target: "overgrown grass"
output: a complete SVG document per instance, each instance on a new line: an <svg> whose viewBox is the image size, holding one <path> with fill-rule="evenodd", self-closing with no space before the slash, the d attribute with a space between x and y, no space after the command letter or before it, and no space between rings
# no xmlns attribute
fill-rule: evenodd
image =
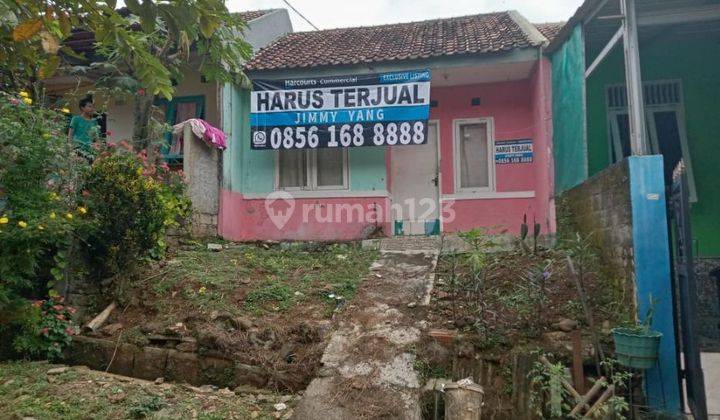
<svg viewBox="0 0 720 420"><path fill-rule="evenodd" d="M142 381L120 381L110 375L85 369L78 370L74 368L58 375L49 376L46 372L54 366L41 362L13 362L0 364L0 412L4 418L69 419L146 418L246 419L251 417L251 412L257 411L258 418L274 418L272 404L280 399L278 395L263 403L251 402L246 396L215 392L204 394L196 393L180 385L168 384L157 385Z"/></svg>
<svg viewBox="0 0 720 420"><path fill-rule="evenodd" d="M364 250L355 244L319 245L295 246L289 249L272 248L266 249L252 245L233 245L219 252L208 251L203 244L194 249L181 251L169 261L163 270L145 283L136 284L133 292L137 294L149 288L154 296L150 297L157 312L161 314L168 314L174 311L181 299L184 310L191 309L197 312L208 314L214 311L222 311L237 315L248 312L256 316L269 312L285 312L298 305L316 304L323 305L328 310L334 309L335 301L327 296L334 294L349 299L353 297L362 278L367 274L369 266L377 256L377 252Z"/></svg>

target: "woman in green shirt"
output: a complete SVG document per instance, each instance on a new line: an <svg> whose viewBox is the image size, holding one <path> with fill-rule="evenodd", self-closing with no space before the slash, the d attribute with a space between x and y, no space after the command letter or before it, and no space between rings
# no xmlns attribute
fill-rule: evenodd
<svg viewBox="0 0 720 420"><path fill-rule="evenodd" d="M99 135L99 125L94 115L95 111L93 102L91 98L83 98L79 103L81 114L72 117L68 134L70 140L81 154L88 156L92 156L92 143L96 141Z"/></svg>

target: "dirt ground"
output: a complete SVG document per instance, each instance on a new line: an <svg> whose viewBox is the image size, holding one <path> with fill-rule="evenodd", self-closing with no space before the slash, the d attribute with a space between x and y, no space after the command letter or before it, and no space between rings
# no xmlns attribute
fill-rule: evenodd
<svg viewBox="0 0 720 420"><path fill-rule="evenodd" d="M149 268L134 279L118 286L119 307L95 336L138 344L165 347L177 345L181 351L194 351L231 359L244 364L262 367L273 373L268 388L298 391L306 386L318 367L325 337L332 327L334 313L352 301L358 286L365 277L377 252L363 250L356 244L303 244L287 246L273 245L243 245L228 243L220 251L210 251L205 244L186 246L164 261Z"/></svg>
<svg viewBox="0 0 720 420"><path fill-rule="evenodd" d="M209 387L196 388L185 385L165 383L157 384L152 382L90 370L81 366L69 368L44 362L9 362L0 364L0 411L3 419L110 419L143 418L224 419L261 419L290 418L297 396L276 394L269 392L237 392Z"/></svg>
<svg viewBox="0 0 720 420"><path fill-rule="evenodd" d="M540 250L535 254L518 250L493 252L486 256L486 267L479 278L474 278L467 255L443 255L439 262L431 309L428 315L428 320L431 326L484 336L483 348L504 350L540 339L543 333L557 330L561 321L568 320L578 324L581 330L589 327L576 283L569 274L564 254L553 250ZM604 276L597 266L585 267L582 286L595 323L601 329L603 323L615 326L627 321L628 314L622 285Z"/></svg>
<svg viewBox="0 0 720 420"><path fill-rule="evenodd" d="M445 254L439 259L434 292L426 316L431 331L419 347L416 369L426 378L443 378L455 380L471 377L485 388L486 412L500 417L512 415L511 397L513 392L513 365L516 355L537 352L547 354L550 359L570 366L572 353L570 331L580 330L586 374L590 374L595 366L593 339L577 286L567 267L567 250L551 250L541 249L534 253L526 249L518 248L484 254L480 263L484 269L472 270L472 254ZM629 322L631 306L624 293L624 285L605 275L600 264L594 258L586 256L584 266L575 262L575 269L583 272L582 285L601 345L608 356L611 348L610 328Z"/></svg>

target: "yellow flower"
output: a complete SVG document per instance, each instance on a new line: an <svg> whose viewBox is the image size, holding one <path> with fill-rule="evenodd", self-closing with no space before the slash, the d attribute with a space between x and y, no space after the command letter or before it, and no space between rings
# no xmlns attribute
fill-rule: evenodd
<svg viewBox="0 0 720 420"><path fill-rule="evenodd" d="M4 217L0 217L0 224L6 224L10 221L9 220L7 217L3 216Z"/></svg>
<svg viewBox="0 0 720 420"><path fill-rule="evenodd" d="M65 216L68 220L72 220L73 219L73 215L70 213L66 213Z"/></svg>
<svg viewBox="0 0 720 420"><path fill-rule="evenodd" d="M46 140L51 138L51 135L48 133L43 133L42 137Z"/></svg>
<svg viewBox="0 0 720 420"><path fill-rule="evenodd" d="M142 175L143 173L143 169L142 167L138 167L137 172L136 170L137 175Z"/></svg>
<svg viewBox="0 0 720 420"><path fill-rule="evenodd" d="M61 112L66 113L64 114L69 114L71 112L69 108L65 107L64 106L61 110Z"/></svg>
<svg viewBox="0 0 720 420"><path fill-rule="evenodd" d="M24 98L28 98L29 96L29 94L25 91L21 91L20 90L19 95Z"/></svg>
<svg viewBox="0 0 720 420"><path fill-rule="evenodd" d="M50 196L51 199L56 201L59 200L59 197L57 193L53 192L52 193L51 191Z"/></svg>
<svg viewBox="0 0 720 420"><path fill-rule="evenodd" d="M44 231L44 227L43 225L39 225L38 224L37 229L42 231L43 229Z"/></svg>
<svg viewBox="0 0 720 420"><path fill-rule="evenodd" d="M51 212L50 214L50 218L53 219L57 218L56 217L56 216L55 212Z"/></svg>
<svg viewBox="0 0 720 420"><path fill-rule="evenodd" d="M87 209L84 207L78 207L78 212L83 215L87 213Z"/></svg>
<svg viewBox="0 0 720 420"><path fill-rule="evenodd" d="M22 99L25 104L30 105L34 102L33 101L31 98L29 98L26 97Z"/></svg>
<svg viewBox="0 0 720 420"><path fill-rule="evenodd" d="M25 228L29 225L24 221L19 221L18 224L19 227L21 228Z"/></svg>
<svg viewBox="0 0 720 420"><path fill-rule="evenodd" d="M207 287L203 286L198 289L198 293L201 295L204 295L206 292L206 288Z"/></svg>

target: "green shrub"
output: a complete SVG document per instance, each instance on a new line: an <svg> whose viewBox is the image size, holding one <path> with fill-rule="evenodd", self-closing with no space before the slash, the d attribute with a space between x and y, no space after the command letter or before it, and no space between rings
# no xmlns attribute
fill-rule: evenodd
<svg viewBox="0 0 720 420"><path fill-rule="evenodd" d="M188 215L190 204L184 193L182 174L173 172L164 164L158 166L148 161L145 152L135 153L126 143L119 146L97 146L93 163L75 153L67 137L67 113L36 106L25 92L15 95L0 92L0 333L5 339L0 345L0 355L7 355L12 348L29 356L58 358L70 339L65 308L59 310L58 295L52 288L57 281L81 278L98 280L132 268L142 259L162 257L165 248L164 237L167 230ZM39 304L42 308L31 307L30 300L51 297ZM114 291L106 289L105 294L112 295Z"/></svg>
<svg viewBox="0 0 720 420"><path fill-rule="evenodd" d="M15 349L19 352L32 357L46 358L51 361L61 360L63 351L71 343L71 337L77 333L77 327L72 324L71 317L75 313L75 309L65 305L62 297L35 301L32 305L34 313L24 319L24 327L19 335L14 340Z"/></svg>
<svg viewBox="0 0 720 420"><path fill-rule="evenodd" d="M88 173L84 186L87 197L87 208L92 216L92 222L84 226L81 234L87 245L85 254L93 277L102 278L130 270L143 258L156 258L162 256L166 248L164 239L167 229L178 225L180 220L188 215L190 203L184 194L185 187L180 174L173 172L164 164L157 166L149 164L145 152L135 153L123 142L120 146L110 146L101 150Z"/></svg>
<svg viewBox="0 0 720 420"><path fill-rule="evenodd" d="M18 308L25 304L24 297L43 295L49 285L63 277L73 232L78 224L84 223L84 209L79 204L76 184L88 168L87 161L76 157L68 143L65 131L67 117L60 112L32 106L32 101L23 93L19 97L0 92L0 193L0 321L14 320L15 314L26 313Z"/></svg>

